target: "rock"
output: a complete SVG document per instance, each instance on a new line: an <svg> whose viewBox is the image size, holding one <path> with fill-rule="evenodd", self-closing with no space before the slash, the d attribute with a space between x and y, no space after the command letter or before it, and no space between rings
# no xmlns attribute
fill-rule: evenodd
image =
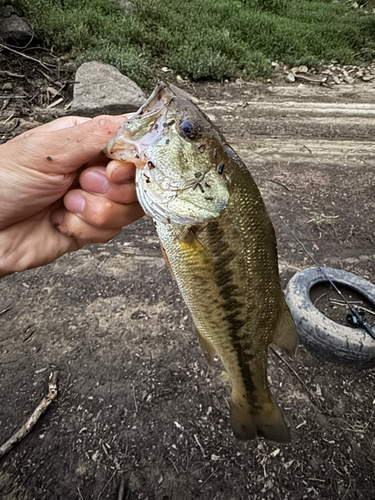
<svg viewBox="0 0 375 500"><path fill-rule="evenodd" d="M30 26L11 5L6 5L4 6L0 6L0 37L6 42L19 46L26 45L33 37L33 31Z"/></svg>
<svg viewBox="0 0 375 500"><path fill-rule="evenodd" d="M134 5L131 1L123 0L118 0L117 3L118 6L121 11L127 14L128 14L132 13L134 9Z"/></svg>
<svg viewBox="0 0 375 500"><path fill-rule="evenodd" d="M181 84L185 83L185 80L179 75L177 75L176 79L177 83Z"/></svg>
<svg viewBox="0 0 375 500"><path fill-rule="evenodd" d="M332 77L335 83L335 84L339 85L341 82L340 78L336 76L334 76Z"/></svg>
<svg viewBox="0 0 375 500"><path fill-rule="evenodd" d="M347 71L345 70L343 70L343 74L344 80L347 84L353 84L355 81L355 79L349 75Z"/></svg>
<svg viewBox="0 0 375 500"><path fill-rule="evenodd" d="M295 81L295 75L293 73L289 73L286 77L286 79L285 77L286 82L290 83L294 83Z"/></svg>
<svg viewBox="0 0 375 500"><path fill-rule="evenodd" d="M297 70L298 73L307 74L308 72L308 67L304 65L302 65L298 67Z"/></svg>
<svg viewBox="0 0 375 500"><path fill-rule="evenodd" d="M82 64L78 69L75 76L75 83L73 91L73 101L70 110L72 114L78 114L91 117L101 114L118 114L134 112L143 104L146 99L144 92L129 78L123 75L113 66L95 61Z"/></svg>
<svg viewBox="0 0 375 500"><path fill-rule="evenodd" d="M374 75L368 74L363 76L362 75L362 80L366 82L370 81L374 79Z"/></svg>

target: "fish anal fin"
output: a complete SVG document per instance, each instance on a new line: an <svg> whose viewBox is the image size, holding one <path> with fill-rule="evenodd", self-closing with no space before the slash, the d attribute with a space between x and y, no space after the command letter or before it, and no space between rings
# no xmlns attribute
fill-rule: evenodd
<svg viewBox="0 0 375 500"><path fill-rule="evenodd" d="M276 328L272 342L275 346L286 352L289 356L293 357L295 353L298 343L295 325L290 312L286 304L284 302L284 306L281 311L278 318Z"/></svg>
<svg viewBox="0 0 375 500"><path fill-rule="evenodd" d="M290 432L286 424L281 411L275 401L273 399L262 404L261 407L254 410L245 402L243 404L239 404L232 401L231 406L231 423L233 431L237 439L244 440L251 440L258 436L263 437L268 440L281 443L290 441Z"/></svg>
<svg viewBox="0 0 375 500"><path fill-rule="evenodd" d="M195 326L199 340L201 346L203 351L204 351L207 361L211 364L212 364L214 358L217 354L217 353L213 345L210 341L210 340L205 337L200 333L198 328Z"/></svg>

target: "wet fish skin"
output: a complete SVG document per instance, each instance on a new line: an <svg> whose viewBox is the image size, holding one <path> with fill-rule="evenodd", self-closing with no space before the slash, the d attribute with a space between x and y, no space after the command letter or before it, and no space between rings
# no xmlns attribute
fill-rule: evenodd
<svg viewBox="0 0 375 500"><path fill-rule="evenodd" d="M283 417L269 390L267 382L267 348L272 343L292 353L296 345L295 327L282 293L278 271L275 233L259 191L244 163L229 146L219 131L194 104L179 96L166 85L160 82L150 98L133 119L130 125L125 124L108 146L107 153L110 157L128 159L137 154L146 165L143 170L137 170L137 192L144 209L153 217L166 260L190 311L203 348L212 355L219 355L228 374L232 388L231 401L231 424L237 438L245 440L260 436L279 442L289 441L290 434ZM157 138L150 136L150 126L154 127L158 119L161 126L170 123ZM167 183L160 187L167 180L181 183L175 192L170 190L171 186Z"/></svg>

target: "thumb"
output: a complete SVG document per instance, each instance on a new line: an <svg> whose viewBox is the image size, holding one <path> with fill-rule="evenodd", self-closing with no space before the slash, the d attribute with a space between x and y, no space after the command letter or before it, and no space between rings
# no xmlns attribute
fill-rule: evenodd
<svg viewBox="0 0 375 500"><path fill-rule="evenodd" d="M61 174L70 174L85 164L102 156L102 149L116 132L126 118L125 116L115 116L103 115L90 120L73 122L72 126L57 129L44 127L38 128L17 138L14 144L18 151L22 150L23 163L29 167L41 172ZM7 145L11 146L12 140Z"/></svg>

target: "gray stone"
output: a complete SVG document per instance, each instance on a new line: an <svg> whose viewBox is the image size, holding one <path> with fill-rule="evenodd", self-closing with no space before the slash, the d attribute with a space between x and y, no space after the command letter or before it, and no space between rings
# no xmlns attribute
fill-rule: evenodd
<svg viewBox="0 0 375 500"><path fill-rule="evenodd" d="M146 99L144 92L129 78L123 75L113 66L95 61L82 64L78 69L75 76L75 83L73 91L73 101L70 110L71 114L78 114L84 116L92 117L101 114L122 114L136 111L142 105Z"/></svg>
<svg viewBox="0 0 375 500"><path fill-rule="evenodd" d="M116 2L120 10L127 14L128 14L132 13L134 9L134 6L133 2L125 0L117 0L117 2Z"/></svg>
<svg viewBox="0 0 375 500"><path fill-rule="evenodd" d="M0 6L0 38L9 43L20 46L28 43L33 37L33 31L30 26L11 5L7 5L3 6Z"/></svg>
<svg viewBox="0 0 375 500"><path fill-rule="evenodd" d="M308 72L309 71L307 66L303 65L302 65L298 67L297 70L298 73L307 74Z"/></svg>
<svg viewBox="0 0 375 500"><path fill-rule="evenodd" d="M352 85L355 81L355 79L349 75L347 71L345 70L343 70L344 81L348 84Z"/></svg>
<svg viewBox="0 0 375 500"><path fill-rule="evenodd" d="M295 82L295 75L293 73L289 73L286 77L287 78L285 78L288 83L292 83Z"/></svg>

